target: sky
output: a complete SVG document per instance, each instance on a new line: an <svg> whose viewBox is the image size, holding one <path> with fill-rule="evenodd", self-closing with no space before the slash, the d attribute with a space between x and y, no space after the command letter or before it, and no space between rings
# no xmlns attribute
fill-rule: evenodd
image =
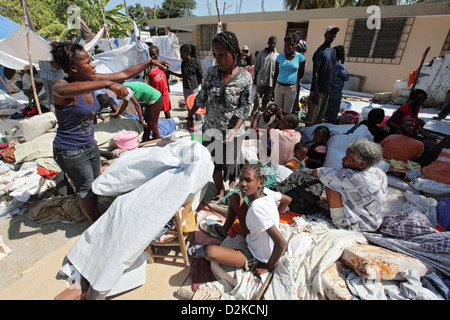
<svg viewBox="0 0 450 320"><path fill-rule="evenodd" d="M240 13L246 13L261 12L261 4L262 0L217 0L219 11L222 16L225 2L226 3L225 10L225 14L236 14L241 1L242 3ZM196 16L209 16L208 5L208 1L210 4L212 15L217 15L216 3L215 0L196 0L197 8L192 12ZM273 11L285 11L283 7L283 0L264 0L264 11L268 12ZM142 7L147 6L152 8L156 5L162 6L163 0L126 0L127 5L130 6L140 2ZM108 10L119 4L124 4L123 0L110 0L105 9Z"/></svg>

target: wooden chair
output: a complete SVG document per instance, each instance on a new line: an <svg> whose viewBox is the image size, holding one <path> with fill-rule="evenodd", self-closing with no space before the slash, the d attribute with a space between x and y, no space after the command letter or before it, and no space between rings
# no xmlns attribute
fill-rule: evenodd
<svg viewBox="0 0 450 320"><path fill-rule="evenodd" d="M163 242L159 243L155 242L150 244L146 249L146 251L149 255L148 263L154 263L154 258L162 258L183 259L185 266L189 266L189 261L187 251L187 239L190 234L194 231L196 222L195 212L192 208L192 204L195 199L191 199L184 207L181 213L177 211L172 218L175 224L174 230L170 229L164 234L176 234L177 236L173 239L167 242ZM159 247L157 246L167 247L171 247L175 246L180 248L181 256L176 254L171 255L169 254L164 255L160 254L154 253L151 246ZM186 222L185 226L182 225Z"/></svg>

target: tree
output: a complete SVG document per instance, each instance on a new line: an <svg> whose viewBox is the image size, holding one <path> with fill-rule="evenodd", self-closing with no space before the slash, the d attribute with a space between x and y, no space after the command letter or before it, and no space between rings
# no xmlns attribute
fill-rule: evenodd
<svg viewBox="0 0 450 320"><path fill-rule="evenodd" d="M70 5L77 5L80 9L81 17L93 33L98 33L104 24L99 5L98 0L60 0L56 1L48 0L26 0L29 10L36 32L47 38L63 41L70 39L79 34L78 29L71 29L67 28L67 22L71 14L66 11ZM121 4L110 10L103 10L108 28L108 32L111 37L126 37L133 27L131 19L127 16L119 11L123 9L125 5ZM1 1L0 8L2 15L20 24L23 22L23 10L20 0ZM110 0L100 0L103 9Z"/></svg>
<svg viewBox="0 0 450 320"><path fill-rule="evenodd" d="M161 9L157 10L156 13L157 19L175 18L182 17L193 17L193 11L196 7L196 2L189 0L164 0L163 4Z"/></svg>
<svg viewBox="0 0 450 320"><path fill-rule="evenodd" d="M127 6L128 10L128 13L131 19L136 23L137 27L141 30L147 30L148 28L147 19L147 15L146 10L145 12L146 7L142 7L140 3L136 3L135 5Z"/></svg>
<svg viewBox="0 0 450 320"><path fill-rule="evenodd" d="M56 17L52 9L50 0L27 0L26 2L28 6L31 17L35 30L38 30L43 27L51 23ZM0 6L0 11L3 16L19 24L23 24L24 14L22 4L20 0L16 0L12 1L11 0L7 1L1 1Z"/></svg>

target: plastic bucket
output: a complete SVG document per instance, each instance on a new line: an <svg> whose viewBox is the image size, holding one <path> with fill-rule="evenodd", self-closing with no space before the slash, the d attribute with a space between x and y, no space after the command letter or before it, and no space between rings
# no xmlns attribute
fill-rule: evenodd
<svg viewBox="0 0 450 320"><path fill-rule="evenodd" d="M339 112L342 113L345 111L350 110L352 105L350 102L345 101L341 101L340 108Z"/></svg>
<svg viewBox="0 0 450 320"><path fill-rule="evenodd" d="M117 148L125 150L132 150L137 148L138 146L139 140L139 136L137 132L133 131L121 131L114 134L113 135L113 140Z"/></svg>
<svg viewBox="0 0 450 320"><path fill-rule="evenodd" d="M189 111L193 107L195 99L197 95L198 94L192 94L188 96L186 100L186 104L189 109ZM204 108L199 108L196 112L196 114L205 114L206 112L206 108L202 107Z"/></svg>

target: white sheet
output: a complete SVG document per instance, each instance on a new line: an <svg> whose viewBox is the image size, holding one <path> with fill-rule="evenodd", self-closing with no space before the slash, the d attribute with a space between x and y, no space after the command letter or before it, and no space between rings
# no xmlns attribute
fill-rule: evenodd
<svg viewBox="0 0 450 320"><path fill-rule="evenodd" d="M184 203L188 199L199 192L212 176L213 170L213 164L210 154L207 149L197 142L193 141L182 141L168 144L164 147L141 148L125 153L94 182L93 191L97 194L112 196L119 195L102 217L86 230L68 253L67 258L73 265L90 283L94 290L102 292L108 292L119 282L126 269L131 266L157 234Z"/></svg>

